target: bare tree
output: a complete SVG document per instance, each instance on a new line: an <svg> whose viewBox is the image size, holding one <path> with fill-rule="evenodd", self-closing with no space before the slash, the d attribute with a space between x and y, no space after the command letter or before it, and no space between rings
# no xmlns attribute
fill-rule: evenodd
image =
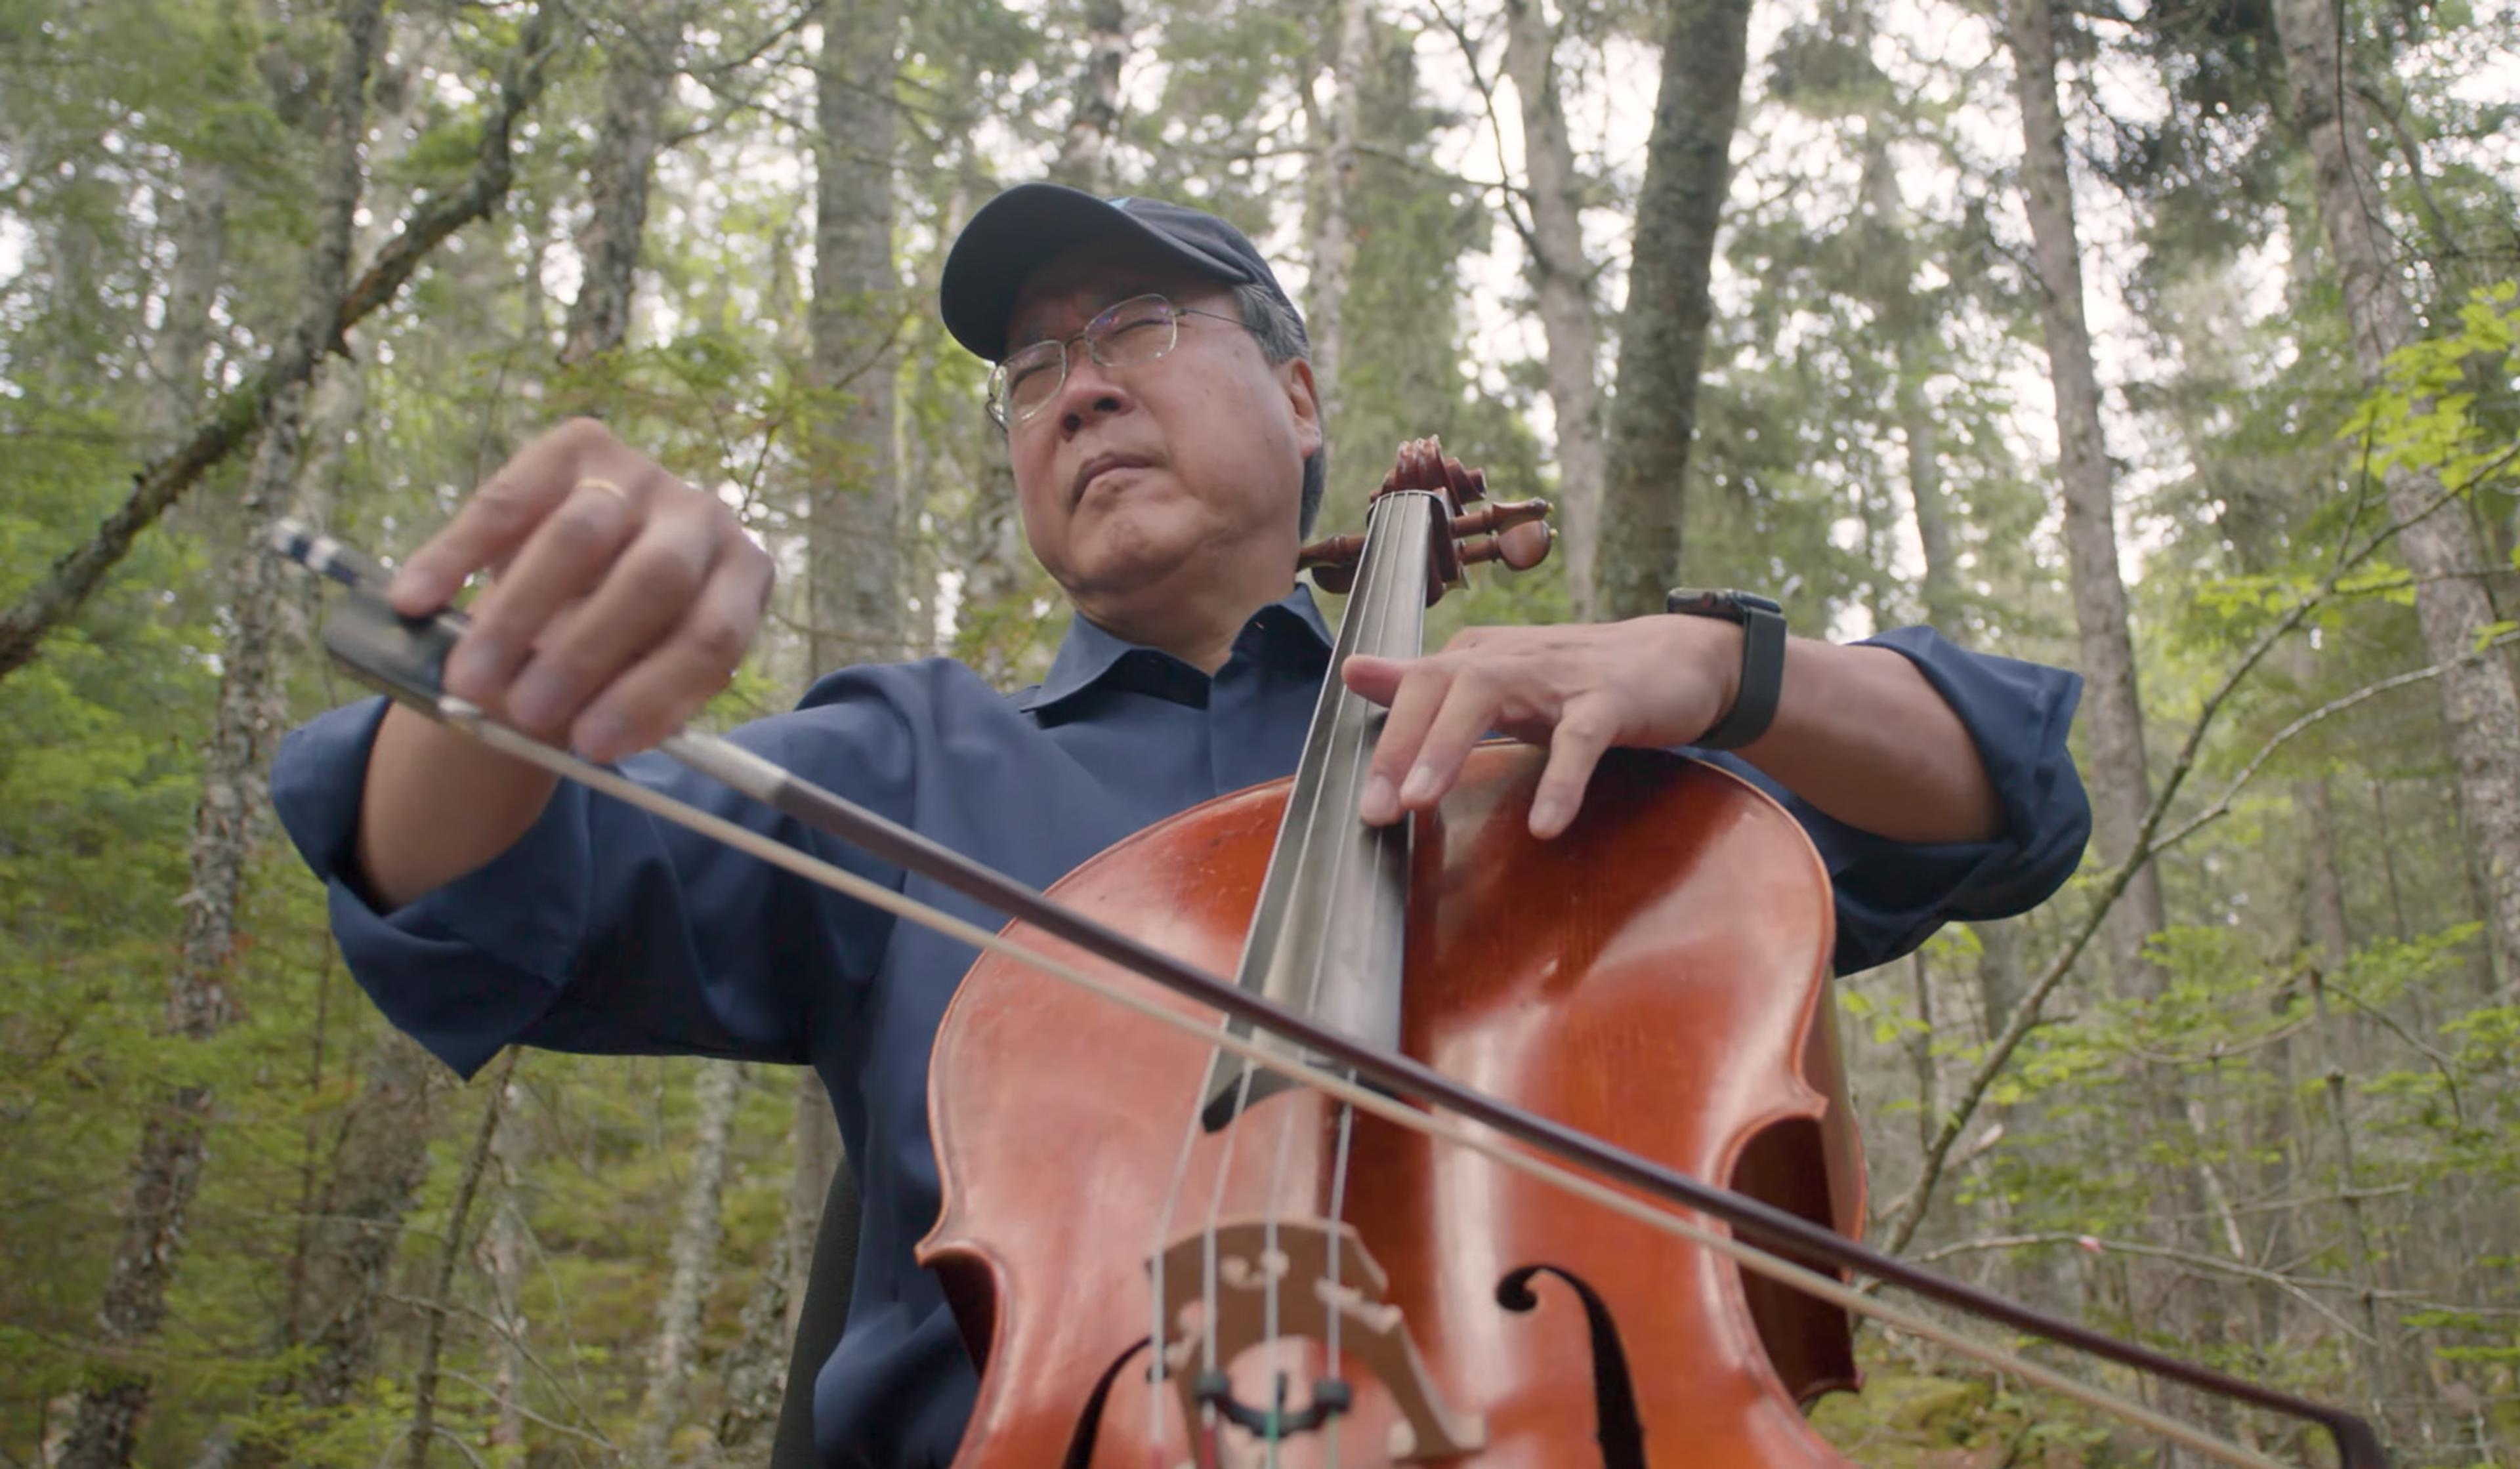
<svg viewBox="0 0 2520 1469"><path fill-rule="evenodd" d="M1350 192L1355 182L1360 135L1360 90L1372 58L1372 16L1371 0L1337 0L1339 26L1330 67L1332 98L1326 133L1315 153L1316 223L1313 241L1308 318L1311 357L1323 420L1330 423L1336 402L1345 342L1345 307L1355 244L1349 220Z"/></svg>
<svg viewBox="0 0 2520 1469"><path fill-rule="evenodd" d="M2083 278L2063 123L2056 100L2056 29L2050 0L2010 0L2005 19L2023 132L2023 203L2030 221L2060 448L2059 476L2069 572L2092 738L2092 780L2097 855L2114 866L2128 861L2150 797L2134 656L2115 537L2113 473L2101 430L2101 402L2085 313ZM2157 986L2143 959L2144 943L2164 924L2164 908L2157 872L2148 867L2137 874L2108 921L2109 954L2121 995L2150 994Z"/></svg>
<svg viewBox="0 0 2520 1469"><path fill-rule="evenodd" d="M676 0L626 0L619 18L619 30L606 47L604 101L588 181L589 217L576 242L583 269L580 288L567 315L561 364L572 368L619 347L627 337L654 163L662 142L683 42L684 16Z"/></svg>
<svg viewBox="0 0 2520 1469"><path fill-rule="evenodd" d="M279 565L259 551L262 527L286 512L297 472L308 379L301 375L276 394L241 507L248 534L231 576L233 625L224 645L218 698L189 853L191 881L178 962L169 987L163 1027L172 1035L195 1043L214 1037L234 1016L228 982L242 890L260 810L271 737L279 723L277 664L284 601ZM154 1391L154 1377L130 1355L153 1339L164 1318L167 1288L182 1248L187 1219L206 1158L213 1093L197 1082L165 1090L151 1098L121 1215L121 1236L106 1282L98 1319L100 1342L109 1355L81 1393L64 1460L65 1469L115 1469L128 1463ZM306 265L309 309L296 326L297 338L311 353L339 313L362 180L360 150L366 127L365 88L382 26L382 0L344 0L325 116L317 232Z"/></svg>
<svg viewBox="0 0 2520 1469"><path fill-rule="evenodd" d="M658 1309L657 1327L651 1351L649 1378L633 1445L638 1463L656 1469L667 1463L671 1437L681 1418L685 1392L696 1358L700 1309L714 1287L722 1231L721 1203L728 1163L732 1124L743 1078L738 1062L711 1059L699 1062L695 1087L698 1117L676 1227L669 1246L670 1277Z"/></svg>
<svg viewBox="0 0 2520 1469"><path fill-rule="evenodd" d="M817 71L815 290L809 312L809 371L821 402L800 436L806 471L806 610L811 663L817 674L850 663L899 656L908 623L900 565L900 489L895 464L893 346L906 308L893 275L896 111L893 96L902 18L899 0L827 0L821 9L824 36Z"/></svg>
<svg viewBox="0 0 2520 1469"><path fill-rule="evenodd" d="M2435 664L2449 665L2439 689L2467 826L2484 877L2487 921L2503 969L2498 985L2508 996L2520 971L2520 701L2507 661L2463 657L2497 621L2485 589L2470 573L2488 560L2459 506L2431 471L2394 463L2382 472L2390 508L2399 522L2399 545L2411 575L2422 642ZM2355 90L2338 48L2340 22L2332 0L2278 0L2273 12L2285 66L2290 126L2309 154L2328 249L2341 285L2359 369L2367 383L2379 383L2388 355L2417 340L2418 324L2388 247L2389 235Z"/></svg>
<svg viewBox="0 0 2520 1469"><path fill-rule="evenodd" d="M1109 149L1117 134L1122 110L1121 71L1128 54L1130 17L1124 0L1086 0L1087 54L1075 84L1071 109L1058 155L1050 171L1051 180L1092 193L1103 193L1109 183Z"/></svg>
<svg viewBox="0 0 2520 1469"><path fill-rule="evenodd" d="M1730 180L1730 150L1738 111L1747 42L1748 0L1669 0L1658 95L1637 212L1609 430L1600 520L1620 532L1600 540L1593 606L1599 616L1621 617L1660 611L1667 587L1681 575L1686 475L1696 424L1695 404L1711 315L1709 277Z"/></svg>
<svg viewBox="0 0 2520 1469"><path fill-rule="evenodd" d="M1507 0L1506 67L1518 98L1531 219L1524 239L1544 334L1558 465L1558 509L1574 613L1580 621L1597 617L1595 568L1599 543L1604 453L1598 361L1600 333L1592 295L1594 270L1582 246L1580 184L1557 80L1555 37L1539 0Z"/></svg>

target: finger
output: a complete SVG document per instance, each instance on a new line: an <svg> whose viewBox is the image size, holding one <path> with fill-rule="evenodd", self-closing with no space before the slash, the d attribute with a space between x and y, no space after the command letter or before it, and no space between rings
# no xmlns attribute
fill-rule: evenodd
<svg viewBox="0 0 2520 1469"><path fill-rule="evenodd" d="M424 616L447 605L469 577L515 555L546 517L568 498L591 465L611 464L628 454L601 423L579 419L543 435L518 453L469 498L453 519L409 556L388 585L386 597L395 609L409 616Z"/></svg>
<svg viewBox="0 0 2520 1469"><path fill-rule="evenodd" d="M611 684L580 717L572 731L571 745L592 760L612 761L651 746L682 728L711 696L724 688L739 667L766 603L773 577L773 562L746 540L738 552L723 558L670 639Z"/></svg>
<svg viewBox="0 0 2520 1469"><path fill-rule="evenodd" d="M565 606L600 587L613 558L638 530L640 517L627 492L610 480L591 478L579 481L561 505L544 517L488 593L472 608L472 625L461 638L446 663L444 681L450 691L475 702L506 701L510 684L554 617ZM511 707L508 712L525 729L543 734L543 726Z"/></svg>
<svg viewBox="0 0 2520 1469"><path fill-rule="evenodd" d="M1454 784L1470 751L1495 724L1502 701L1491 678L1467 673L1455 678L1440 710L1431 723L1398 794L1404 809L1430 810Z"/></svg>
<svg viewBox="0 0 2520 1469"><path fill-rule="evenodd" d="M1529 829L1534 837L1550 840L1566 830L1579 811L1593 772L1611 741L1612 725L1596 700L1582 699L1570 704L1551 734L1549 757L1536 788L1529 816Z"/></svg>
<svg viewBox="0 0 2520 1469"><path fill-rule="evenodd" d="M668 637L689 611L735 530L724 511L698 496L680 493L670 483L654 487L652 511L633 540L608 564L585 608L554 636L545 639L519 675L508 698L508 713L523 728L549 736L568 728L604 689Z"/></svg>
<svg viewBox="0 0 2520 1469"><path fill-rule="evenodd" d="M1402 811L1398 792L1402 776L1410 769L1425 734L1443 704L1453 677L1448 666L1437 661L1373 659L1398 671L1398 681L1387 696L1389 710L1377 737L1365 787L1359 799L1359 817L1371 824L1385 824L1398 819ZM1352 656L1348 661L1350 666L1360 660Z"/></svg>
<svg viewBox="0 0 2520 1469"><path fill-rule="evenodd" d="M1403 680L1421 660L1384 657L1359 653L1350 655L1341 666L1342 681L1351 691L1375 703L1389 706Z"/></svg>

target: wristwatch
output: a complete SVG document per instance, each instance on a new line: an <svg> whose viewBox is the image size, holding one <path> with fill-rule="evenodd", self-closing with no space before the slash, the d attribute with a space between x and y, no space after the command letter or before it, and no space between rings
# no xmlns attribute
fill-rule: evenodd
<svg viewBox="0 0 2520 1469"><path fill-rule="evenodd" d="M1750 743L1766 733L1776 713L1782 680L1787 629L1779 602L1766 597L1741 591L1676 588L1667 593L1666 609L1668 613L1709 617L1736 623L1744 630L1742 661L1734 702L1718 722L1691 743L1705 749L1733 749Z"/></svg>

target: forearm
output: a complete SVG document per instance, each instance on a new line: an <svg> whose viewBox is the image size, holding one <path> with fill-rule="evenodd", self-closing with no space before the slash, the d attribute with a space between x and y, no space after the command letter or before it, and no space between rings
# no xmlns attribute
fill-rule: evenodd
<svg viewBox="0 0 2520 1469"><path fill-rule="evenodd" d="M557 786L557 778L398 705L388 710L376 734L361 797L356 855L371 904L387 913L484 866L512 846L536 823Z"/></svg>
<svg viewBox="0 0 2520 1469"><path fill-rule="evenodd" d="M1912 661L1889 648L1837 645L1798 638L1789 641L1778 710L1767 733L1737 753L1836 821L1894 841L1928 844L1992 840L2002 834L2003 822L1999 800L1964 724Z"/></svg>

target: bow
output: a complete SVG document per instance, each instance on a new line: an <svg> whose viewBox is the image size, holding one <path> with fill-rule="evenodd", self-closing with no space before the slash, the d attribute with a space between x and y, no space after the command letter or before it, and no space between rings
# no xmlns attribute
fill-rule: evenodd
<svg viewBox="0 0 2520 1469"><path fill-rule="evenodd" d="M459 611L406 619L384 601L385 570L371 558L293 520L274 525L268 549L350 590L323 635L329 651L355 677L423 714L466 732L483 743L754 856L778 868L981 950L1000 953L1390 1123L1455 1143L1733 1261L1743 1269L2021 1377L2234 1465L2281 1469L2281 1461L1999 1348L1970 1340L1914 1309L1876 1298L1785 1254L1896 1284L1914 1295L2138 1370L2317 1426L2335 1444L2340 1469L2387 1469L2374 1427L2359 1416L2120 1340L1871 1249L1792 1214L1701 1180L1461 1085L1412 1057L1372 1046L1062 908L1033 889L807 781L728 740L691 730L670 735L657 746L667 756L802 823L1148 979L1244 1027L1240 1034L1120 991L1082 969L534 739L442 690L439 672L468 622ZM1706 1227L1681 1211L1713 1216L1746 1238ZM1305 1058L1327 1056L1346 1077ZM1264 1045L1265 1034L1295 1048Z"/></svg>

